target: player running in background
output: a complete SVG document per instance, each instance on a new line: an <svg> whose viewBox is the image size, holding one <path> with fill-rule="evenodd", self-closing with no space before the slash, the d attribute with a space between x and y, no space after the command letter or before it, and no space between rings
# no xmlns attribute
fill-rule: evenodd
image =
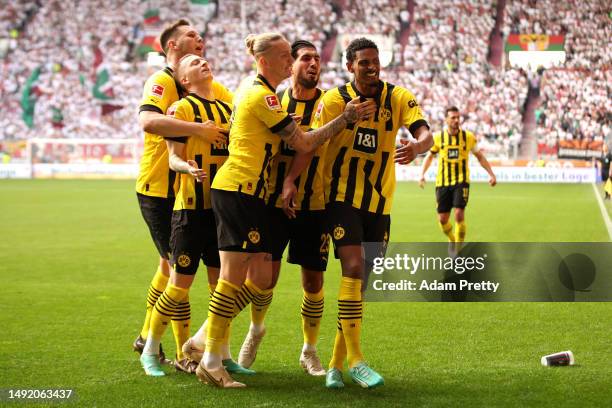
<svg viewBox="0 0 612 408"><path fill-rule="evenodd" d="M201 137L211 143L224 140L223 129L219 128L212 122L199 123L180 121L164 115L171 104L179 100L180 92L173 75L179 61L184 55L191 54L202 55L204 48L204 42L196 30L185 20L178 20L164 29L160 36L160 42L167 59L167 67L154 73L146 82L139 111L139 120L144 133L144 148L136 185L136 190L141 212L160 256L158 269L151 282L148 290L145 321L140 333L133 345L135 351L142 353L149 331L151 315L155 304L167 285L171 268L169 263L171 220L174 197L175 172L168 168L168 154L164 137L189 136ZM185 320L172 320L172 324L177 344L177 363L183 360L180 341L189 330ZM231 103L233 95L220 84L213 82L213 88L216 98ZM189 304L184 302L181 306L182 319L188 316ZM150 354L158 354L165 360L160 350L151 350ZM184 367L176 363L175 367L181 371Z"/></svg>
<svg viewBox="0 0 612 408"><path fill-rule="evenodd" d="M376 242L380 244L378 257L384 253L390 230L390 214L395 186L395 163L406 164L431 147L432 139L429 128L413 95L407 89L379 80L380 66L378 49L375 43L364 38L351 41L346 51L347 69L354 77L354 81L326 92L314 123L315 128L326 124L338 116L349 101L356 97L375 101L377 109L371 117L349 125L338 135L330 140L325 158L325 190L330 232L341 262L342 274L338 304L338 321L333 353L326 379L326 387L339 388L344 386L342 375L344 362L347 357L351 379L363 387L374 387L384 384L383 378L366 364L361 349L362 289L365 279L365 268L363 242ZM397 132L403 126L407 127L417 141L404 144L396 150L395 143Z"/></svg>
<svg viewBox="0 0 612 408"><path fill-rule="evenodd" d="M249 368L255 360L258 347L265 332L263 321L272 297L272 291L277 282L283 254L289 243L288 263L301 265L303 294L301 310L304 342L299 362L306 372L315 376L325 375L316 350L324 304L323 273L326 268L328 253L328 239L323 191L323 157L325 153L325 143L312 153L299 154L285 142L281 142L280 150L272 164L269 180L268 198L268 215L270 224L273 277L268 296L263 304L251 303L252 320L249 332L240 351L239 364ZM291 54L295 61L292 66L291 87L278 93L278 98L283 109L292 115L303 131L308 131L323 93L317 86L321 70L319 53L314 45L308 41L298 40L291 45ZM305 160L310 164L306 170L295 174L289 171L293 160ZM284 182L292 187L291 197L282 197ZM291 203L289 216L283 212L283 202Z"/></svg>
<svg viewBox="0 0 612 408"><path fill-rule="evenodd" d="M469 155L471 151L490 176L489 183L492 187L496 185L496 178L489 163L483 153L478 149L476 137L472 132L460 129L460 112L457 107L453 106L446 109L445 114L446 129L434 134L434 144L423 163L419 182L419 186L423 188L425 184L425 174L432 162L434 156L439 153L438 168L436 183L436 195L439 226L450 242L462 243L465 239L466 232L465 211L469 197L470 180L469 165ZM455 227L455 233L449 221L450 212L454 207Z"/></svg>
<svg viewBox="0 0 612 408"><path fill-rule="evenodd" d="M262 289L270 286L272 277L270 247L270 224L267 216L265 200L268 184L268 173L271 159L278 151L281 140L292 146L295 150L303 152L313 151L346 126L373 111L373 104L353 100L336 120L317 130L305 134L282 107L275 92L277 86L290 75L293 62L290 45L282 35L277 33L266 33L257 35L249 35L245 42L249 53L255 58L258 74L251 86L239 92L235 105L230 131L229 158L216 175L211 188L212 204L217 224L217 233L221 263L221 274L209 304L206 350L196 372L201 381L223 388L245 387L243 383L235 382L222 365L221 346L232 318L238 294L249 272L256 298L265 295Z"/></svg>

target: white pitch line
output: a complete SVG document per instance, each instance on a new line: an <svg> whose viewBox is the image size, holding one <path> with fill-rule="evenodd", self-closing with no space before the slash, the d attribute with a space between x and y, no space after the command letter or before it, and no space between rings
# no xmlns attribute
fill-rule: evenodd
<svg viewBox="0 0 612 408"><path fill-rule="evenodd" d="M609 235L610 241L612 241L612 221L611 221L602 198L601 197L601 193L598 189L595 183L592 183L593 190L595 194L601 213Z"/></svg>

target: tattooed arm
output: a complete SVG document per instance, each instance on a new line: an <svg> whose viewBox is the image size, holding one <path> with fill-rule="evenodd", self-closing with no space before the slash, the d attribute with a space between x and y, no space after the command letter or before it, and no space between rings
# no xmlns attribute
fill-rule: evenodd
<svg viewBox="0 0 612 408"><path fill-rule="evenodd" d="M278 132L282 139L297 151L305 153L313 151L332 137L337 134L345 128L347 124L354 123L360 120L368 117L376 111L376 105L374 101L370 100L360 103L359 98L355 98L347 104L343 113L322 127L304 133L294 121Z"/></svg>

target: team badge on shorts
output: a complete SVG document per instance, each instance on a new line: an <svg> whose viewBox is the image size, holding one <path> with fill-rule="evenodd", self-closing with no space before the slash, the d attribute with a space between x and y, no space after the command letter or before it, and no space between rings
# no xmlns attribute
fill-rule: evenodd
<svg viewBox="0 0 612 408"><path fill-rule="evenodd" d="M333 231L333 236L335 240L339 240L343 238L345 234L345 231L343 227L341 226L336 226Z"/></svg>
<svg viewBox="0 0 612 408"><path fill-rule="evenodd" d="M178 265L184 268L188 267L191 263L191 260L189 256L185 254L181 254L177 259L177 261Z"/></svg>
<svg viewBox="0 0 612 408"><path fill-rule="evenodd" d="M254 244L258 244L261 238L259 232L255 230L251 230L248 234L248 238L251 243Z"/></svg>

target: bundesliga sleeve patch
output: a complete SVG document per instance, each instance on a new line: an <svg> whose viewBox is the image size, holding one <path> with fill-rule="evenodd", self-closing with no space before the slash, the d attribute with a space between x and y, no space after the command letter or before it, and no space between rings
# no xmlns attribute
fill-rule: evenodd
<svg viewBox="0 0 612 408"><path fill-rule="evenodd" d="M281 108L281 106L276 95L266 95L265 98L266 105L267 105L269 109L273 110L277 110Z"/></svg>
<svg viewBox="0 0 612 408"><path fill-rule="evenodd" d="M154 84L151 89L151 94L156 96L161 97L163 96L164 88L163 86L156 84Z"/></svg>
<svg viewBox="0 0 612 408"><path fill-rule="evenodd" d="M315 117L318 118L320 118L321 113L323 109L324 105L322 101L320 101L317 107L317 109L315 113Z"/></svg>

